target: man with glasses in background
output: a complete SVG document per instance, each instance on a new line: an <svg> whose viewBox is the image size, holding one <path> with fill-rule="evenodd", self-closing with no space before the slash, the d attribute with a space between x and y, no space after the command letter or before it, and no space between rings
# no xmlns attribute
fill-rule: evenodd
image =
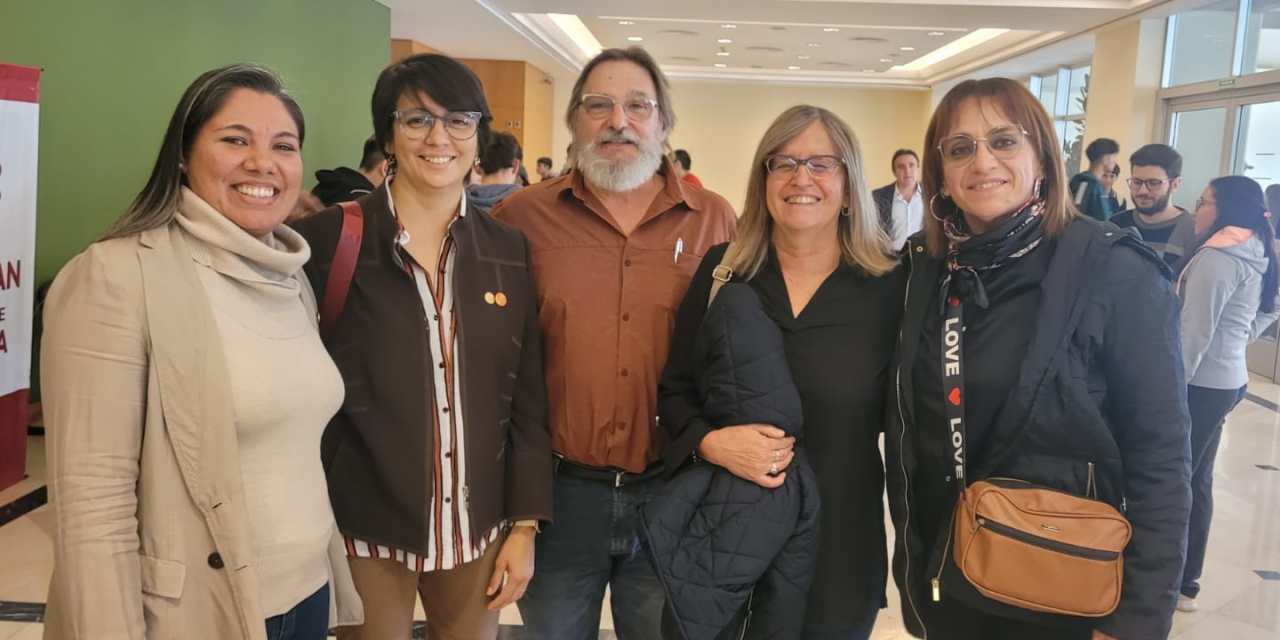
<svg viewBox="0 0 1280 640"><path fill-rule="evenodd" d="M1122 228L1135 228L1147 244L1157 251L1176 272L1194 241L1194 215L1171 202L1172 195L1181 185L1182 158L1176 150L1164 144L1147 144L1131 154L1131 176L1128 181L1130 196L1135 206L1112 217L1110 221Z"/></svg>
<svg viewBox="0 0 1280 640"><path fill-rule="evenodd" d="M656 419L657 385L667 356L674 315L706 249L733 238L737 216L721 196L681 181L667 156L667 139L675 122L667 80L652 57L639 47L604 50L585 66L571 93L565 120L573 134L573 171L514 193L495 209L494 216L526 233L530 244L544 340L550 428L557 461L554 522L536 540L537 571L519 607L526 630L539 640L581 640L598 637L601 601L609 585L615 628L620 640L658 639L665 597L638 535L637 506L651 495L662 471L658 461L668 439Z"/></svg>

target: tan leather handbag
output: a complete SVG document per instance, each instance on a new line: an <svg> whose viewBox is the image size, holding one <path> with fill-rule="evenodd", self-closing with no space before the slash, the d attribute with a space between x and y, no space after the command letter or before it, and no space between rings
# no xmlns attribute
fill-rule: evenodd
<svg viewBox="0 0 1280 640"><path fill-rule="evenodd" d="M954 535L954 560L966 579L985 597L1028 610L1087 617L1109 616L1119 604L1123 580L1123 552L1131 536L1131 524L1109 504L1016 480L993 478L973 483L963 491L955 509Z"/></svg>
<svg viewBox="0 0 1280 640"><path fill-rule="evenodd" d="M1087 617L1106 617L1119 605L1123 581L1123 552L1131 536L1131 525L1115 507L1096 499L1093 462L1088 464L1087 498L1009 478L987 478L968 484L964 404L963 329L963 305L957 297L949 296L945 305L941 340L945 407L952 458L959 493L947 542L954 547L954 561L964 576L984 597L1031 611ZM940 573L933 580L933 597L936 602L940 597Z"/></svg>

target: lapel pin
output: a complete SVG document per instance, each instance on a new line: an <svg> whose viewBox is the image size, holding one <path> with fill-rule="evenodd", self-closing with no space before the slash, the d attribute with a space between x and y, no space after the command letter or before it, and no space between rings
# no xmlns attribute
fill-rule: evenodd
<svg viewBox="0 0 1280 640"><path fill-rule="evenodd" d="M484 299L486 303L491 305L495 304L496 298L495 294L492 292L484 292Z"/></svg>
<svg viewBox="0 0 1280 640"><path fill-rule="evenodd" d="M497 306L501 307L505 307L508 301L507 296L502 292L497 292L494 296L494 300Z"/></svg>

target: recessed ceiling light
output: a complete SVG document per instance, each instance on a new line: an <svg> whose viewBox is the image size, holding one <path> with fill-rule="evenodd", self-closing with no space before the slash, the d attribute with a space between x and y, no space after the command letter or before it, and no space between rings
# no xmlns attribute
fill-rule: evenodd
<svg viewBox="0 0 1280 640"><path fill-rule="evenodd" d="M724 51L720 51L715 54L720 57L727 57L731 55L730 52Z"/></svg>
<svg viewBox="0 0 1280 640"><path fill-rule="evenodd" d="M729 38L721 38L716 41L721 44L730 44L734 41L733 40Z"/></svg>
<svg viewBox="0 0 1280 640"><path fill-rule="evenodd" d="M801 69L801 67L796 65L790 65L786 68L789 70L797 70Z"/></svg>
<svg viewBox="0 0 1280 640"><path fill-rule="evenodd" d="M813 48L818 48L822 45L819 43L814 43L812 42L807 44L808 47Z"/></svg>
<svg viewBox="0 0 1280 640"><path fill-rule="evenodd" d="M938 31L929 31L927 35L936 37L937 36L941 36L945 35L944 32Z"/></svg>
<svg viewBox="0 0 1280 640"><path fill-rule="evenodd" d="M723 63L716 63L713 65L717 68L727 68L727 64Z"/></svg>
<svg viewBox="0 0 1280 640"><path fill-rule="evenodd" d="M823 29L824 32L829 32L827 33L835 32L839 32L840 28L828 27Z"/></svg>
<svg viewBox="0 0 1280 640"><path fill-rule="evenodd" d="M736 25L734 24L722 24L720 25L722 29L736 29Z"/></svg>
<svg viewBox="0 0 1280 640"><path fill-rule="evenodd" d="M910 52L911 51L915 51L915 47L907 46L901 46L899 49L902 51Z"/></svg>
<svg viewBox="0 0 1280 640"><path fill-rule="evenodd" d="M639 42L643 41L643 37L639 36L629 36L626 40L633 42Z"/></svg>
<svg viewBox="0 0 1280 640"><path fill-rule="evenodd" d="M628 26L634 25L635 23L634 21L626 20L622 20L618 22L619 25Z"/></svg>
<svg viewBox="0 0 1280 640"><path fill-rule="evenodd" d="M879 61L883 63L887 63L892 62L892 58L880 58Z"/></svg>
<svg viewBox="0 0 1280 640"><path fill-rule="evenodd" d="M799 54L798 59L803 60L808 60L812 57L808 55L800 55Z"/></svg>

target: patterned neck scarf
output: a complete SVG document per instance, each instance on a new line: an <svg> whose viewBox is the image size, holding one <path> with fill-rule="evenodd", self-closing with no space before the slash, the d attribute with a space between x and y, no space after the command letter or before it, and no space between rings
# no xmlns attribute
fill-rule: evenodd
<svg viewBox="0 0 1280 640"><path fill-rule="evenodd" d="M950 242L946 258L947 273L942 282L942 300L944 305L950 294L986 309L989 303L981 277L982 273L994 270L1029 253L1043 241L1042 213L1045 207L1043 200L1037 197L1028 202L1014 215L986 233L979 235L972 235L959 209L942 221L944 232Z"/></svg>

